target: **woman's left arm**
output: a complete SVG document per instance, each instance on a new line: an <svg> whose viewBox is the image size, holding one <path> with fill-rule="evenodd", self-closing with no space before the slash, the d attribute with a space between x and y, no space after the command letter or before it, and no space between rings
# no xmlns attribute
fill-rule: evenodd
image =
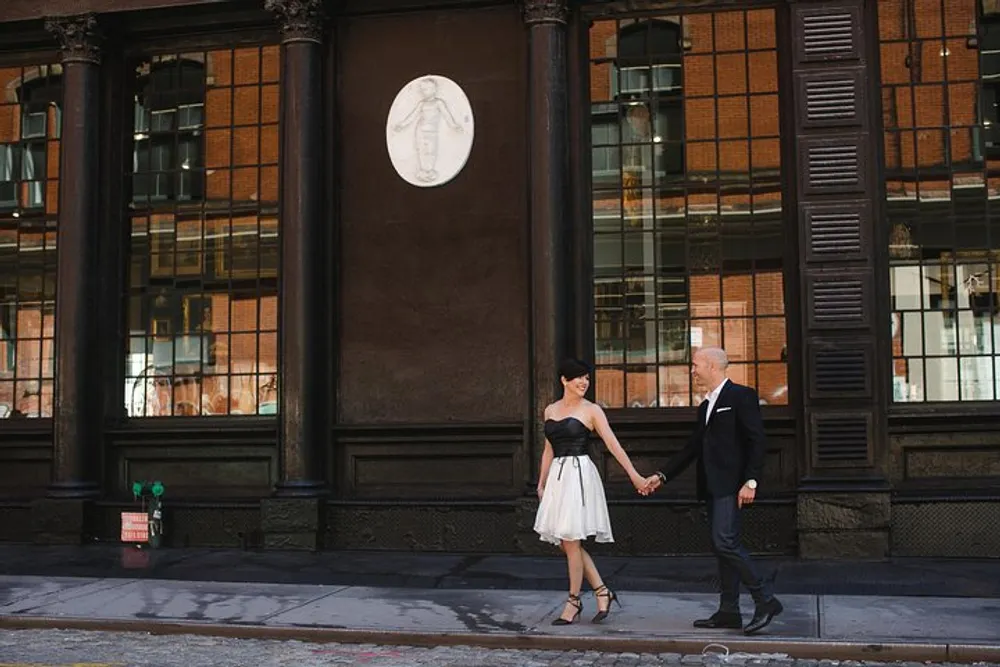
<svg viewBox="0 0 1000 667"><path fill-rule="evenodd" d="M591 414L595 431L601 438L608 450L627 473L631 481L637 490L645 488L646 480L637 471L612 430L602 408L596 404L591 406Z"/></svg>

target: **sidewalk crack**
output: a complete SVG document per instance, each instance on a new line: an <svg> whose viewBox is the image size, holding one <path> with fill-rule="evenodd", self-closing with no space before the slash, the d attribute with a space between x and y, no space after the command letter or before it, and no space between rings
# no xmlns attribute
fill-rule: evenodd
<svg viewBox="0 0 1000 667"><path fill-rule="evenodd" d="M264 624L271 619L275 617L304 607L308 605L319 601L348 589L351 586L339 586L336 589L307 600L295 605L267 615L261 618L257 623Z"/></svg>

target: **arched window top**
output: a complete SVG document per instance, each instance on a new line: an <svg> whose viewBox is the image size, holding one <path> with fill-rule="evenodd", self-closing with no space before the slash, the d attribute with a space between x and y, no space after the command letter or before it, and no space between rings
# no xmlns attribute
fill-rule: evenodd
<svg viewBox="0 0 1000 667"><path fill-rule="evenodd" d="M619 60L624 64L641 63L671 62L680 59L682 52L681 39L683 30L678 22L666 19L652 19L638 21L624 26L620 29L618 49Z"/></svg>
<svg viewBox="0 0 1000 667"><path fill-rule="evenodd" d="M138 73L137 81L138 102L147 109L152 110L175 108L179 106L202 103L204 99L205 75L205 66L203 62L186 58L173 58L147 63Z"/></svg>

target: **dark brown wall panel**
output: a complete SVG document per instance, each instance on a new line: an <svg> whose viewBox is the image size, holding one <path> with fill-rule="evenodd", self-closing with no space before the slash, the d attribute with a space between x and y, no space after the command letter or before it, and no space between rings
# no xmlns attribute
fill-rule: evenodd
<svg viewBox="0 0 1000 667"><path fill-rule="evenodd" d="M528 308L525 35L517 10L513 5L491 9L417 13L384 17L360 17L343 19L340 38L341 192L339 418L342 423L423 423L521 420L527 405L528 369ZM469 98L475 118L475 141L465 169L450 183L436 188L416 188L403 181L393 170L385 146L385 121L395 95L408 81L425 74L443 75L457 82Z"/></svg>
<svg viewBox="0 0 1000 667"><path fill-rule="evenodd" d="M937 427L929 428L924 424L906 432L893 434L890 439L890 468L892 481L898 488L931 487L944 491L972 493L989 491L993 493L1000 491L1000 437L988 420L974 423L964 419L961 430L956 429L954 419L942 421Z"/></svg>
<svg viewBox="0 0 1000 667"><path fill-rule="evenodd" d="M223 431L209 427L156 431L144 427L112 433L106 455L104 488L112 498L131 498L131 484L137 480L161 480L169 497L191 499L257 498L269 496L277 479L278 455L274 426L261 423L256 428L248 424L241 429Z"/></svg>
<svg viewBox="0 0 1000 667"><path fill-rule="evenodd" d="M337 494L341 498L383 498L388 499L433 498L441 499L506 498L520 495L523 490L523 425L459 425L341 428L335 435L334 453L331 458Z"/></svg>
<svg viewBox="0 0 1000 667"><path fill-rule="evenodd" d="M29 498L42 496L51 480L52 452L52 436L49 430L30 429L23 431L10 430L6 432L0 432L0 498ZM2 426L10 426L8 422Z"/></svg>

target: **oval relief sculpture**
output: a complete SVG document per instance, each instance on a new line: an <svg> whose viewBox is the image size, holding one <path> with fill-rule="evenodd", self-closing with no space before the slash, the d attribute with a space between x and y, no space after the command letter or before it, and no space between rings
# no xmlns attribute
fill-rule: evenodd
<svg viewBox="0 0 1000 667"><path fill-rule="evenodd" d="M457 176L466 163L471 152L474 135L474 121L470 103L464 92L454 81L440 75L425 75L411 81L399 91L389 111L386 128L386 139L389 156L395 170L408 183L420 187L431 187L443 185Z"/></svg>

